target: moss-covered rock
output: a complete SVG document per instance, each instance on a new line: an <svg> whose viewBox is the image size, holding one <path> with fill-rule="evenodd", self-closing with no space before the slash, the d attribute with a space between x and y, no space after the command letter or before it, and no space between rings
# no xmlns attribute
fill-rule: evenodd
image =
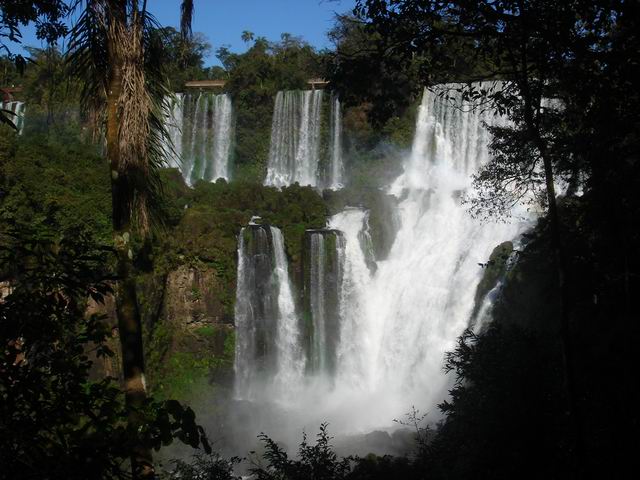
<svg viewBox="0 0 640 480"><path fill-rule="evenodd" d="M507 241L495 247L491 254L487 263L483 265L484 271L482 278L476 288L474 303L474 309L472 315L473 320L479 311L483 301L486 296L497 284L501 278L503 278L506 272L508 261L513 252L513 242Z"/></svg>
<svg viewBox="0 0 640 480"><path fill-rule="evenodd" d="M233 327L221 301L223 288L214 269L210 267L197 268L183 265L166 275L164 285L160 289L162 296L157 315L148 325L146 348L147 358L148 383L154 393L167 398L194 399L200 389L209 386L230 387L229 380L233 364L233 352L229 353L228 343L233 336ZM151 303L146 306L152 310L144 312L148 318L158 306Z"/></svg>

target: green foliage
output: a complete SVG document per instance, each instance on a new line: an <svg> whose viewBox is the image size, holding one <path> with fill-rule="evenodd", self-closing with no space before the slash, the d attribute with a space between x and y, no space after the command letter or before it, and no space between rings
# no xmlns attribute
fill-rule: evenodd
<svg viewBox="0 0 640 480"><path fill-rule="evenodd" d="M323 228L326 222L327 210L321 197L312 188L295 185L280 190L252 183L219 181L215 183L198 182L193 191L185 191L186 197L172 197L167 203L188 205L179 223L169 235L159 235L154 250L155 269L166 272L180 264L203 264L213 267L223 286L223 296L221 300L228 314L232 316L235 294L237 235L255 214L265 222L281 228L284 234L286 253L293 263L294 268L301 268L304 231L309 228Z"/></svg>
<svg viewBox="0 0 640 480"><path fill-rule="evenodd" d="M448 417L431 446L427 464L445 478L536 478L568 475L570 453L568 449L567 425L564 410L565 399L563 394L560 352L557 343L513 326L494 324L480 337L468 331L460 337L456 349L447 355L446 370L455 372L457 381L451 392L451 401L444 401L440 407ZM528 465L524 472L522 465Z"/></svg>
<svg viewBox="0 0 640 480"><path fill-rule="evenodd" d="M183 399L197 396L196 388L207 386L207 379L211 368L214 368L222 360L216 358L210 354L206 354L200 355L189 352L182 352L174 352L168 357L167 365L163 368L164 372L162 378L157 381L154 389L161 398L178 398Z"/></svg>
<svg viewBox="0 0 640 480"><path fill-rule="evenodd" d="M474 311L471 318L475 318L486 296L498 283L504 276L506 272L509 258L514 253L513 242L506 241L494 248L487 263L481 265L485 270L481 279L476 288L474 303Z"/></svg>
<svg viewBox="0 0 640 480"><path fill-rule="evenodd" d="M0 243L0 271L7 281L0 307L0 342L3 346L0 363L0 456L3 477L16 479L37 477L78 479L95 478L129 478L122 465L135 444L157 449L176 438L196 448L200 445L209 450L202 428L196 425L193 411L174 401L160 402L149 399L136 413L142 420L143 428L135 428L129 421L129 408L125 407L123 394L110 377L94 383L89 381L90 362L88 354L92 349L98 357L113 355L105 343L110 330L98 315L85 316L87 297L101 303L111 291L107 282L113 275L109 270L111 249L99 246L84 230L73 229L51 239L40 239L40 232L3 227Z"/></svg>
<svg viewBox="0 0 640 480"><path fill-rule="evenodd" d="M204 67L205 58L210 55L212 47L204 36L198 33L186 37L172 27L161 27L155 32L164 46L162 50L163 57L162 62L169 80L169 85L173 91L180 92L184 90L184 84L190 80L200 80L210 78L215 78L216 74L221 73L216 69L208 69Z"/></svg>
<svg viewBox="0 0 640 480"><path fill-rule="evenodd" d="M219 325L206 325L190 330L181 329L168 320L157 324L151 333L151 339L146 346L149 383L152 393L159 398L177 398L190 403L209 400L218 393L217 389L223 389L228 386L226 381L232 368L235 354L235 339L233 330Z"/></svg>
<svg viewBox="0 0 640 480"><path fill-rule="evenodd" d="M239 458L234 457L228 460L222 458L216 453L208 455L195 455L192 462L188 463L183 460L176 460L172 462L175 467L170 476L171 479L180 480L239 480L242 478L234 475L234 466L240 462Z"/></svg>
<svg viewBox="0 0 640 480"><path fill-rule="evenodd" d="M378 130L391 118L401 116L423 89L423 84L418 75L421 57L407 58L402 51L394 48L393 42L383 30L367 25L362 18L344 15L337 18L336 24L328 35L337 48L331 54L331 61L329 65L329 77L335 90L339 92L346 106L351 107L367 105L369 121Z"/></svg>
<svg viewBox="0 0 640 480"><path fill-rule="evenodd" d="M109 243L111 234L110 215L110 197L108 167L96 153L94 147L85 144L68 131L61 130L57 136L37 134L21 136L18 142L7 137L13 135L2 128L0 138L11 145L0 160L0 186L2 193L0 208L0 221L8 223L26 225L43 235L72 227L83 226L90 230L102 243Z"/></svg>
<svg viewBox="0 0 640 480"><path fill-rule="evenodd" d="M217 331L216 327L212 325L208 325L197 328L194 332L195 334L200 336L207 337L212 337L216 335Z"/></svg>
<svg viewBox="0 0 640 480"><path fill-rule="evenodd" d="M234 178L245 181L261 182L266 174L270 137L270 120L273 113L274 98L278 90L306 89L308 78L323 76L323 56L304 41L288 34L283 34L280 42L269 42L262 38L255 39L252 46L244 54L233 54L223 47L216 53L227 71L228 79L225 88L233 97L236 120L235 132L236 138L235 167Z"/></svg>
<svg viewBox="0 0 640 480"><path fill-rule="evenodd" d="M14 74L7 76L7 70L15 68L16 74L22 74L27 66L28 59L19 54L15 54L11 51L12 43L20 43L22 38L21 29L31 23L35 24L37 38L46 41L49 45L54 44L58 39L67 33L68 28L64 20L70 9L68 3L63 0L37 0L18 2L11 0L0 0L0 52L7 55L2 61L5 73L4 81L12 80L16 78ZM2 110L0 114L0 126L6 125L15 129L13 116Z"/></svg>
<svg viewBox="0 0 640 480"><path fill-rule="evenodd" d="M235 342L236 340L235 335L235 331L230 331L227 335L224 342L224 356L229 359L233 359L235 354Z"/></svg>
<svg viewBox="0 0 640 480"><path fill-rule="evenodd" d="M330 444L332 437L329 436L326 424L322 424L314 445L308 443L306 434L303 434L303 439L299 446L298 459L294 460L289 459L287 453L274 441L265 434L258 435L265 445L263 457L266 462L266 466L257 466L250 469L251 473L258 480L338 480L347 478L350 468L350 458L339 459Z"/></svg>

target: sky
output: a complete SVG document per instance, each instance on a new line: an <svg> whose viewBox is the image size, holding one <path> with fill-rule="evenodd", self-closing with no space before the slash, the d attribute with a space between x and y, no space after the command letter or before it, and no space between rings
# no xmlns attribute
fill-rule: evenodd
<svg viewBox="0 0 640 480"><path fill-rule="evenodd" d="M279 40L281 33L289 33L295 36L300 36L316 48L331 47L326 35L332 26L335 13L345 13L353 8L356 0L195 0L194 15L192 26L194 32L201 32L207 37L213 48L210 56L205 62L207 66L220 64L215 57L215 51L222 46L228 46L233 52L242 53L248 48L241 38L242 32L246 30L253 32L256 37L263 36L270 40ZM155 15L161 25L179 27L180 0L148 0L148 10ZM44 47L36 38L33 27L27 27L23 32L23 46ZM21 49L17 47L12 50L18 54Z"/></svg>

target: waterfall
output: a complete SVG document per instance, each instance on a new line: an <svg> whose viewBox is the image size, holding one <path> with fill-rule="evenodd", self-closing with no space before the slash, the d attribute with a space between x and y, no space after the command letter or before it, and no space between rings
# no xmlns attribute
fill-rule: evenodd
<svg viewBox="0 0 640 480"><path fill-rule="evenodd" d="M276 289L272 277L274 266L272 231L267 227L259 225L249 225L240 231L238 243L238 259L235 313L236 340L235 361L235 383L236 394L239 398L248 399L256 398L264 387L262 383L265 377L275 372L275 335L278 310Z"/></svg>
<svg viewBox="0 0 640 480"><path fill-rule="evenodd" d="M330 153L330 160L326 185L328 189L336 190L343 187L343 173L344 169L343 162L342 139L342 114L340 101L338 95L332 95L330 125L330 144L331 148Z"/></svg>
<svg viewBox="0 0 640 480"><path fill-rule="evenodd" d="M238 260L235 314L236 339L235 362L235 394L239 399L257 399L266 393L285 402L295 386L300 384L300 379L305 368L297 316L289 277L282 233L278 228L261 225L251 224L241 230L238 240Z"/></svg>
<svg viewBox="0 0 640 480"><path fill-rule="evenodd" d="M298 182L302 185L318 186L320 149L321 117L323 94L323 90L308 90L306 91L279 91L276 96L272 124L271 140L265 184L280 187Z"/></svg>
<svg viewBox="0 0 640 480"><path fill-rule="evenodd" d="M379 232L369 232L369 212L360 208L348 208L330 218L329 228L340 231L342 240L328 249L328 236L306 232L305 292L310 319L302 318L306 326L301 343L308 342L310 364L305 376L297 376L299 384L290 386L298 401L288 406L283 418L290 419L278 435L292 435L305 426L310 428L323 421L331 422L334 434L353 434L391 427L392 419L401 417L414 407L430 412L429 419L438 420L436 404L446 398L449 379L443 373L444 354L455 347L457 338L468 326L474 308L476 288L483 275L481 264L487 261L496 245L508 240L515 241L533 224L533 214L515 207L508 222L491 223L473 219L460 198L472 188L471 176L489 157L490 135L485 126L504 121L464 101L453 85L442 85L440 89L452 90L445 96L426 89L418 113L412 150L405 160L402 174L389 186L388 193L397 197L397 233L387 256L376 261L371 247ZM339 285L331 286L327 276L330 254L340 258ZM330 289L337 292L337 313L327 309ZM336 368L324 369L332 357ZM333 341L335 354L326 348ZM328 328L330 317L336 326Z"/></svg>
<svg viewBox="0 0 640 480"><path fill-rule="evenodd" d="M184 98L182 93L176 93L174 97L165 97L165 107L169 114L168 118L165 121L169 143L164 149L168 159L168 167L181 169L182 139L183 117Z"/></svg>
<svg viewBox="0 0 640 480"><path fill-rule="evenodd" d="M360 394L381 395L381 399L373 418L394 418L414 405L432 408L446 394L446 380L442 373L443 355L455 346L456 339L467 326L474 304L475 289L483 273L478 264L486 261L497 244L517 237L530 226L530 220L524 211L514 211L510 223L484 223L471 217L460 199L462 193L471 187L471 174L488 159L489 134L484 125L503 121L464 102L459 92L451 91L445 97L426 90L419 110L412 152L404 164L404 171L390 188L390 192L403 199L398 206L399 230L387 260L377 262L377 270L370 278L360 272L357 277L345 270L345 279L362 298L361 302L345 302L344 328L340 341L343 353L339 370L346 390L359 380L364 387ZM442 89L453 89L456 85L444 85Z"/></svg>
<svg viewBox="0 0 640 480"><path fill-rule="evenodd" d="M314 373L334 375L337 359L337 345L339 337L340 319L342 274L344 266L344 241L342 233L336 230L308 230L306 234L305 248L308 253L306 261L305 296L308 301L308 309L311 320L311 326L309 334L309 370Z"/></svg>
<svg viewBox="0 0 640 480"><path fill-rule="evenodd" d="M233 132L233 110L230 96L226 94L216 94L204 92L197 93L177 94L170 104L170 117L167 122L168 134L178 158L172 158L170 164L180 169L186 182L192 186L197 180L214 181L219 178L230 180L230 160Z"/></svg>
<svg viewBox="0 0 640 480"><path fill-rule="evenodd" d="M284 403L288 403L293 400L292 396L300 385L305 366L304 359L302 352L300 331L288 271L288 264L285 252L284 241L281 231L275 227L271 227L275 260L274 271L278 292L277 345L277 371L274 383L276 398Z"/></svg>
<svg viewBox="0 0 640 480"><path fill-rule="evenodd" d="M0 102L0 109L11 112L16 115L5 114L13 123L16 127L18 134L22 134L24 129L25 119L25 103L21 101L11 101L7 102Z"/></svg>
<svg viewBox="0 0 640 480"><path fill-rule="evenodd" d="M364 366L368 359L375 356L371 339L367 337L365 325L371 320L366 317L366 305L367 299L365 295L371 281L371 273L368 266L369 258L370 238L368 232L368 212L358 208L349 208L335 215L329 221L330 226L343 232L344 238L344 271L340 289L340 316L342 320L339 340L338 355L339 368L337 374L342 385L363 386L371 382L371 378Z"/></svg>

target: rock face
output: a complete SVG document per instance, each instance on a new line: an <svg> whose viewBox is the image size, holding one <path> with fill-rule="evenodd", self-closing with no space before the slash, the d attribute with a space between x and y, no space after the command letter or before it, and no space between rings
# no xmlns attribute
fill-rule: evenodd
<svg viewBox="0 0 640 480"><path fill-rule="evenodd" d="M498 283L506 275L508 261L514 250L513 242L507 241L500 244L494 248L486 265L482 265L485 269L483 276L481 280L476 287L474 309L471 318L471 323L474 323L481 307L483 301L486 296Z"/></svg>
<svg viewBox="0 0 640 480"><path fill-rule="evenodd" d="M169 397L184 399L191 394L190 389L197 384L208 383L214 378L222 383L230 381L233 350L233 329L222 302L223 290L215 269L206 266L200 267L181 265L165 275L159 276L148 275L140 276L138 282L138 299L143 323L147 383L151 391ZM105 321L112 330L113 336L108 343L115 355L109 358L95 358L91 378L98 379L107 376L121 378L121 356L118 336L115 297L109 296L102 305L89 300L87 307L87 315L95 314L104 316Z"/></svg>
<svg viewBox="0 0 640 480"><path fill-rule="evenodd" d="M221 287L213 269L209 268L201 269L185 266L181 266L169 273L166 278L161 321L170 323L181 329L192 330L207 326L220 325L224 323L224 308L221 302Z"/></svg>
<svg viewBox="0 0 640 480"><path fill-rule="evenodd" d="M149 303L145 305L146 351L148 379L151 390L163 396L181 399L189 398L197 388L213 383L228 383L231 379L233 352L233 327L226 315L222 301L223 290L215 269L208 266L199 267L182 265L167 274L164 280L148 279L144 288Z"/></svg>

